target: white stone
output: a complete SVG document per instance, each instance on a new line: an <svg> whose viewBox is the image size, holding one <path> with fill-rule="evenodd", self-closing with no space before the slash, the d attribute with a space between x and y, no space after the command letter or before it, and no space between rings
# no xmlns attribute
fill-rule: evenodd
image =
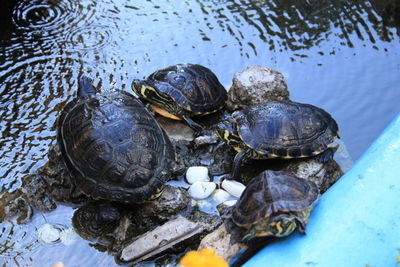
<svg viewBox="0 0 400 267"><path fill-rule="evenodd" d="M61 231L60 235L60 239L62 243L66 245L70 245L74 244L77 240L78 235L76 233L73 228L69 228Z"/></svg>
<svg viewBox="0 0 400 267"><path fill-rule="evenodd" d="M218 204L219 204L228 200L231 196L228 192L222 189L217 189L213 192L212 197L212 199Z"/></svg>
<svg viewBox="0 0 400 267"><path fill-rule="evenodd" d="M37 231L38 240L39 240L47 244L51 244L59 240L60 236L60 230L56 228L50 224L47 223L38 228Z"/></svg>
<svg viewBox="0 0 400 267"><path fill-rule="evenodd" d="M230 207L234 206L237 202L237 199L232 199L234 200L228 200L224 202L223 201L223 205Z"/></svg>
<svg viewBox="0 0 400 267"><path fill-rule="evenodd" d="M189 187L188 192L191 197L195 199L204 199L210 196L212 193L216 188L216 184L212 182L195 182Z"/></svg>
<svg viewBox="0 0 400 267"><path fill-rule="evenodd" d="M225 179L222 183L222 188L232 195L239 198L244 190L245 190L245 185L239 182L233 180L229 180Z"/></svg>
<svg viewBox="0 0 400 267"><path fill-rule="evenodd" d="M196 201L198 208L199 206L199 209L203 211L212 209L213 205L209 202L211 201L203 200L198 200Z"/></svg>
<svg viewBox="0 0 400 267"><path fill-rule="evenodd" d="M186 179L189 184L193 184L193 183L201 181L202 182L206 182L210 181L210 179L208 175L208 168L204 166L192 166L187 169L186 175Z"/></svg>

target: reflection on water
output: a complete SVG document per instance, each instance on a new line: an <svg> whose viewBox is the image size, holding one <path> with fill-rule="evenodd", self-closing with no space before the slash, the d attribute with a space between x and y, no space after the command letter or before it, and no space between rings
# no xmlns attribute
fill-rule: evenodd
<svg viewBox="0 0 400 267"><path fill-rule="evenodd" d="M131 79L144 77L156 69L182 62L200 63L212 69L228 88L234 73L253 63L272 67L286 74L293 99L314 104L328 110L339 122L343 139L353 157L358 157L398 111L400 66L399 44L400 28L400 6L393 1L321 1L317 0L299 1L259 1L246 0L224 1L153 1L36 0L8 1L1 3L0 60L0 182L2 193L20 187L22 175L33 171L45 162L48 147L55 139L54 123L63 106L75 93L77 78L83 73L94 78L95 84L106 89L117 88L129 90ZM3 223L0 240L2 245L0 255L5 262L23 266L28 263L35 267L39 259L29 255L21 256L15 246L25 247L27 251L37 251L36 243L25 237L37 226L34 222L27 228ZM70 217L60 214L63 219Z"/></svg>

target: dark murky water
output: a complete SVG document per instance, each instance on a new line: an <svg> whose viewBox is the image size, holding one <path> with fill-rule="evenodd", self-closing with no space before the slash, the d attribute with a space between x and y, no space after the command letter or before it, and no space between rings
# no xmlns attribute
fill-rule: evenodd
<svg viewBox="0 0 400 267"><path fill-rule="evenodd" d="M0 43L0 181L2 193L20 187L22 175L33 171L45 162L48 145L54 141L55 135L53 125L62 107L75 94L77 78L84 73L94 78L95 84L106 89L117 88L129 90L132 79L144 77L159 68L182 62L198 63L211 68L228 89L234 73L252 64L271 67L285 74L293 100L309 103L322 107L334 115L341 127L341 135L352 157L358 158L399 111L400 91L400 6L395 7L394 1L375 0L365 1L252 1L248 0L222 1L197 1L69 0L30 0L18 1L6 0L1 4ZM46 246L35 239L35 228L46 221L40 214L27 227L3 223L0 239L0 262L5 266L43 266L62 259L68 266L112 266L113 258L90 247L81 239L71 247L61 243ZM72 209L64 207L45 216L48 221L68 227Z"/></svg>

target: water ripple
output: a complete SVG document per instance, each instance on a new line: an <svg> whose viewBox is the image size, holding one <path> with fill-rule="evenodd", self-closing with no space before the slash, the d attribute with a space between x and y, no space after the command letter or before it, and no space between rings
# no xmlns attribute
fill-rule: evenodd
<svg viewBox="0 0 400 267"><path fill-rule="evenodd" d="M68 34L67 38L67 42L68 46L72 49L100 49L104 47L110 43L111 39L111 28L109 27L97 25L91 25L87 26L81 27L74 29Z"/></svg>
<svg viewBox="0 0 400 267"><path fill-rule="evenodd" d="M77 1L69 0L65 1L43 0L24 0L18 2L14 9L13 17L13 21L19 31L22 31L29 35L33 35L37 34L48 37L55 36L69 28L74 27L83 21L89 21L92 17L94 13L90 8L83 8Z"/></svg>

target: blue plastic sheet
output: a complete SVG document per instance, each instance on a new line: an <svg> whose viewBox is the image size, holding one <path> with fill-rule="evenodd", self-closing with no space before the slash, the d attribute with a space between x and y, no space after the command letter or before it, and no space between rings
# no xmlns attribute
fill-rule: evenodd
<svg viewBox="0 0 400 267"><path fill-rule="evenodd" d="M400 267L400 254L400 113L350 170L333 186L322 196L313 210L306 230L308 235L302 236L296 233L267 246L243 265L249 267L261 266L284 267L310 266L327 267L334 266L347 267L363 267L367 266L376 267Z"/></svg>

